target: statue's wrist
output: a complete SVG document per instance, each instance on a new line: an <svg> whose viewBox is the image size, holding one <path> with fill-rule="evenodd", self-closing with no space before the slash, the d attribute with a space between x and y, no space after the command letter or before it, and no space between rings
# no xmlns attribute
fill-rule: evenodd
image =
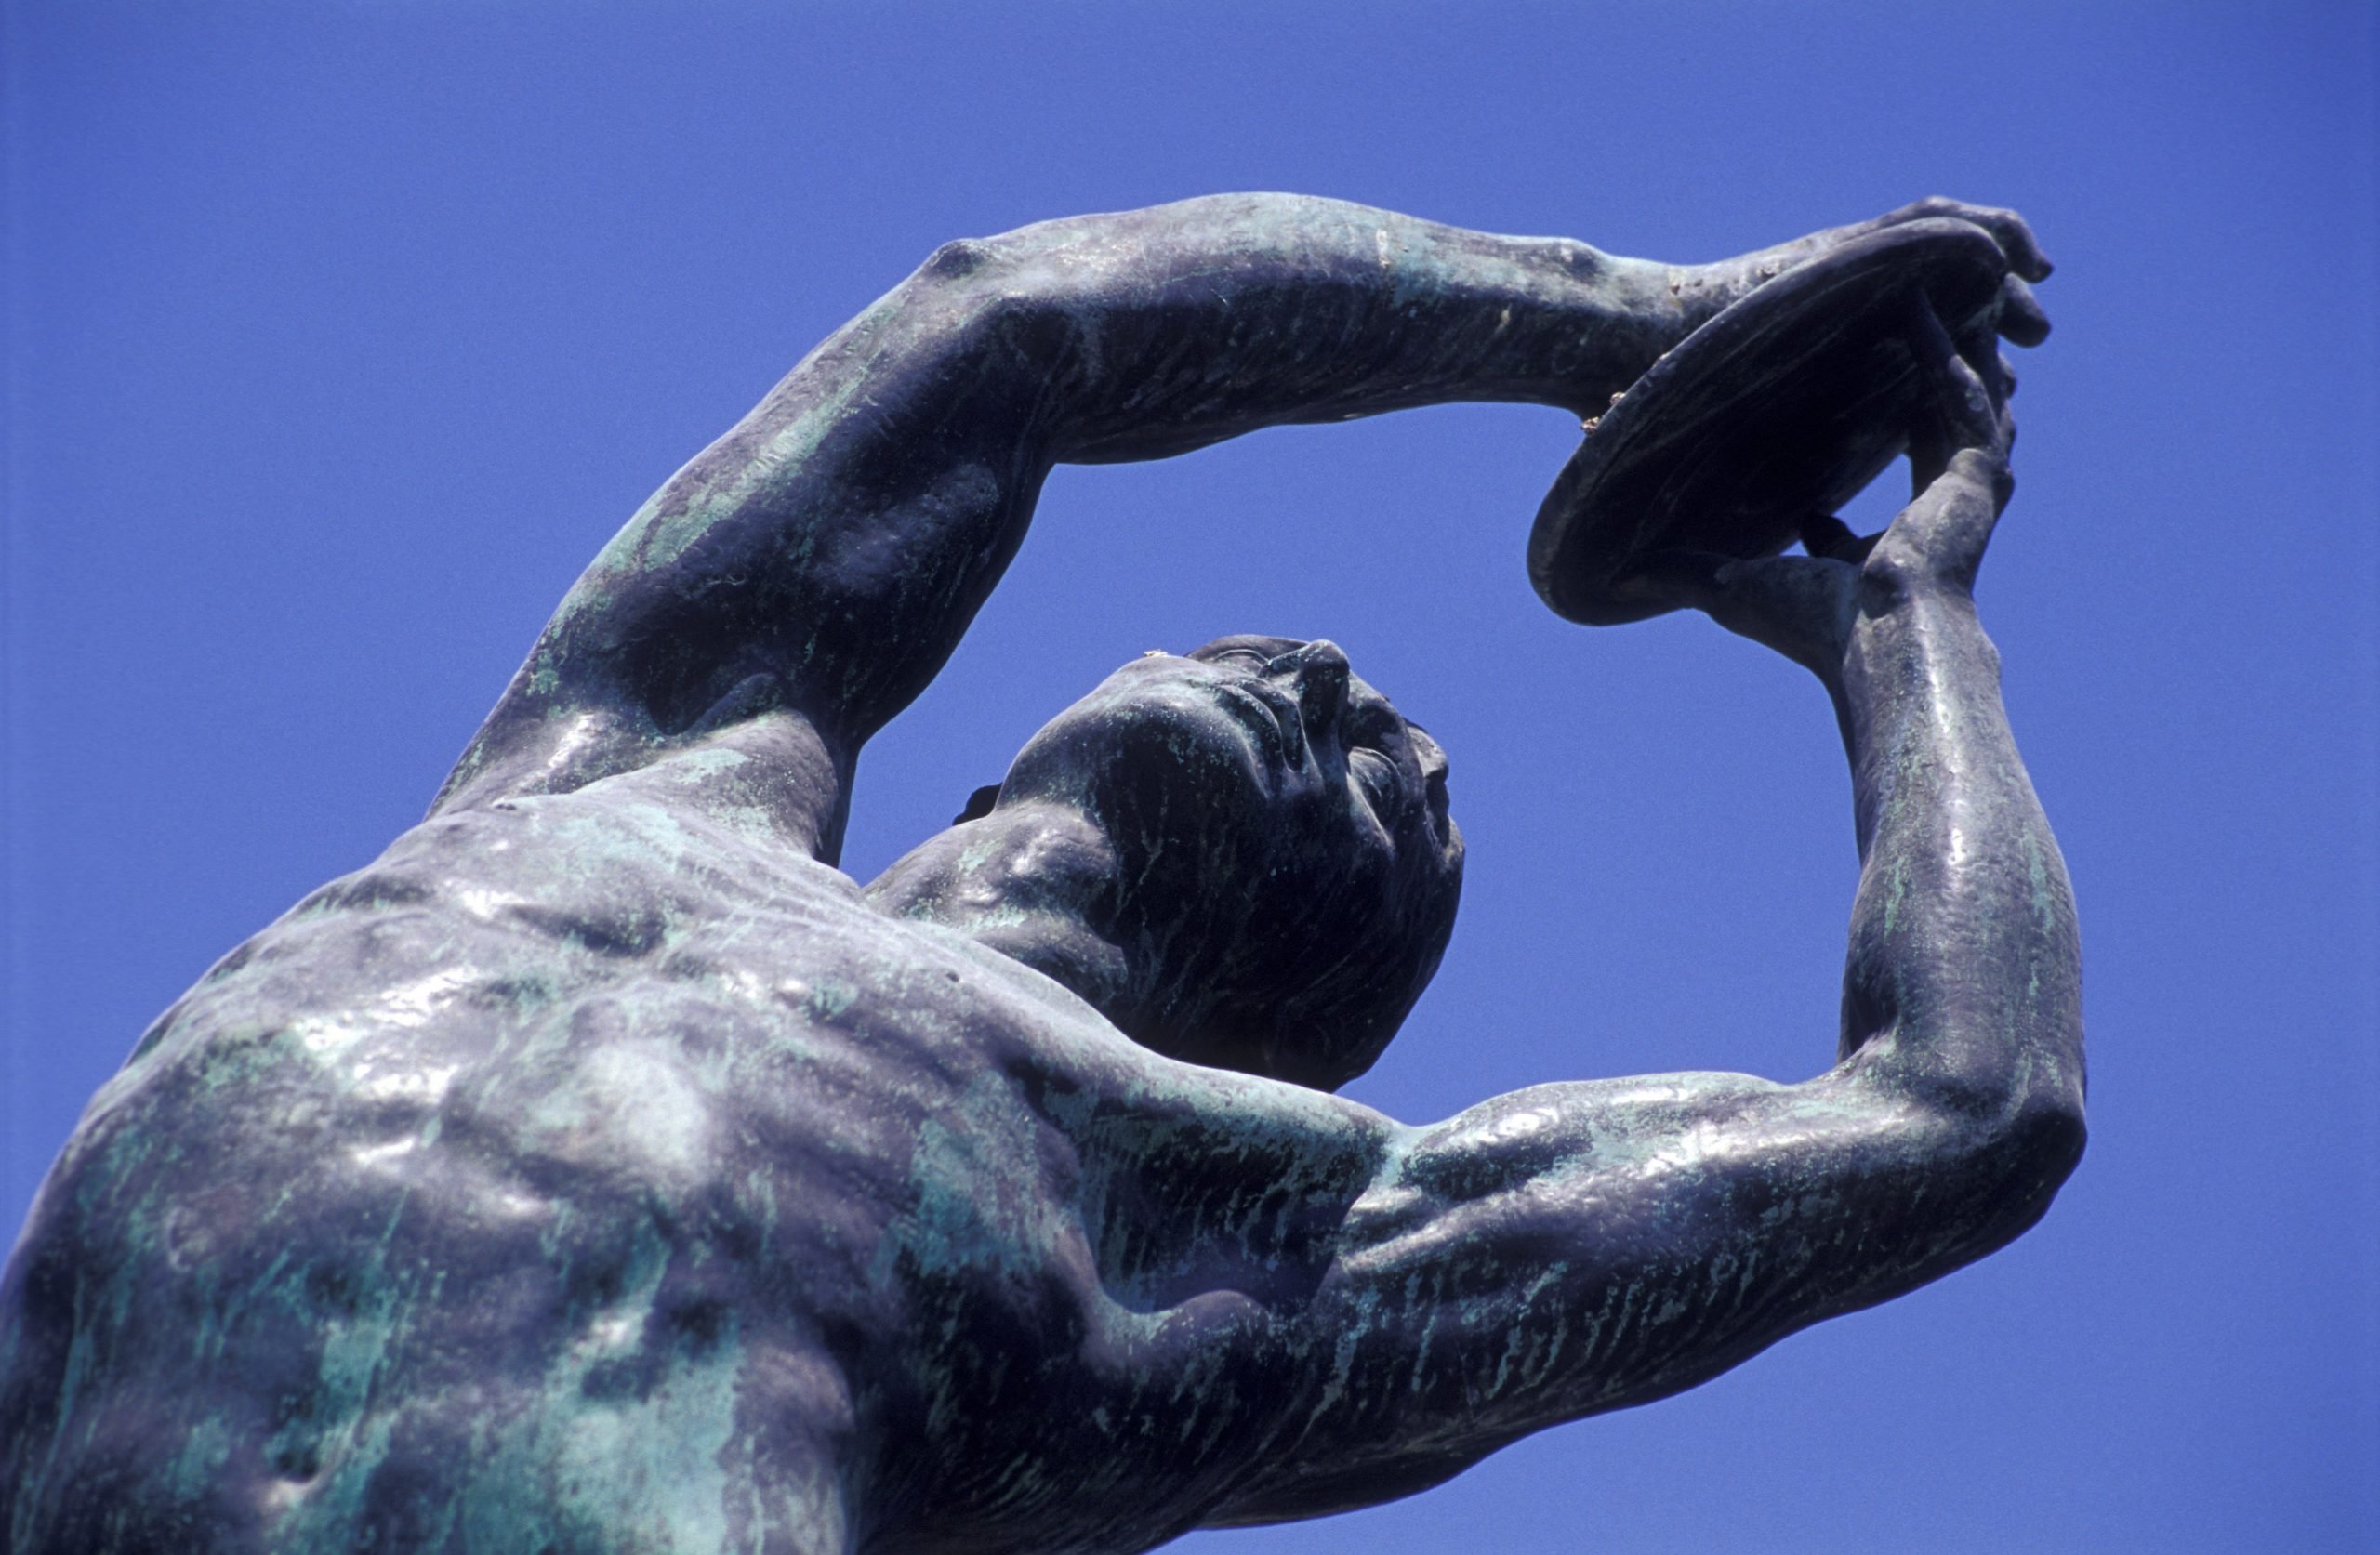
<svg viewBox="0 0 2380 1555"><path fill-rule="evenodd" d="M1855 629L1905 618L1932 607L1948 606L1973 612L1972 577L1960 575L1926 557L1902 554L1887 546L1880 546L1862 565L1855 589Z"/></svg>

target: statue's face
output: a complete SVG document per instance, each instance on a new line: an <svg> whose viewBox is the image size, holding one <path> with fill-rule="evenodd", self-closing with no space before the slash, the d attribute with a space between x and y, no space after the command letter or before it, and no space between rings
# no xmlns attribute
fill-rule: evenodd
<svg viewBox="0 0 2380 1555"><path fill-rule="evenodd" d="M1259 637L1221 639L1184 656L1151 654L1125 666L1034 736L1001 784L1001 799L1060 798L1095 819L1117 850L1123 887L1108 927L1155 971L1125 1029L1144 1043L1185 1059L1333 1088L1368 1067L1434 970L1452 926L1463 847L1448 813L1445 753L1352 671L1335 644Z"/></svg>

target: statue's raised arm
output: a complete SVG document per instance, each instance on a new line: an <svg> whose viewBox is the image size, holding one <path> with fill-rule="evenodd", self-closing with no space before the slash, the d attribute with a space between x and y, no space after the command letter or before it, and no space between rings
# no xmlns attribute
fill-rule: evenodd
<svg viewBox="0 0 2380 1555"><path fill-rule="evenodd" d="M1498 237L1333 200L1248 193L1042 223L989 239L956 241L805 357L743 420L669 480L633 517L570 592L441 794L442 809L518 793L564 792L697 745L750 754L769 779L735 778L732 802L763 810L824 859L836 858L858 748L937 673L1020 546L1043 479L1055 463L1137 460L1181 453L1272 424L1337 420L1451 401L1526 401L1592 414L1712 313L1775 274L1872 231L1931 217L1972 222L2006 251L2011 337L2030 337L2022 276L2043 272L2030 232L2009 213L1937 200L1733 260L1683 267L1613 257L1574 240Z"/></svg>
<svg viewBox="0 0 2380 1555"><path fill-rule="evenodd" d="M1890 1295L1990 1249L2038 1216L2082 1140L2072 916L2056 850L2016 759L1967 586L2007 485L2000 397L1912 310L1917 346L1822 378L1864 408L1816 415L1862 433L1847 460L1689 461L1700 483L1656 484L1692 540L1699 494L1733 489L1763 524L1726 560L1642 523L1628 472L1667 447L1657 407L1761 297L1801 297L1829 339L1922 294L1939 300L1985 376L1993 337L2039 338L2031 235L2008 213L1935 202L1717 265L1663 267L1556 239L1498 238L1329 201L1253 194L1057 222L949 247L802 361L744 421L666 483L574 586L421 824L232 950L155 1021L76 1126L0 1279L0 1541L28 1555L204 1551L1139 1551L1198 1525L1311 1514L1402 1495L1539 1426L1688 1387L1803 1324ZM1159 457L1258 428L1457 400L1537 400L1601 422L1550 504L1531 565L1550 602L1585 621L1692 604L1809 664L1834 694L1854 760L1863 860L1839 1065L1801 1086L1708 1074L1543 1087L1418 1130L1329 1093L1372 1062L1429 981L1452 929L1463 862L1443 751L1322 641L1241 635L1132 660L1030 738L1000 782L865 889L834 868L858 751L940 668L1013 556L1054 463ZM1799 510L1908 441L1883 414L1914 375L1945 408L1917 444L1926 489L1871 552ZM1779 557L1796 525L1819 555Z"/></svg>
<svg viewBox="0 0 2380 1555"><path fill-rule="evenodd" d="M1851 927L1837 1064L1815 1080L1784 1086L1734 1074L1684 1074L1536 1087L1501 1097L1408 1138L1350 1214L1314 1317L1321 1336L1344 1336L1312 1455L1289 1455L1217 1520L1251 1522L1345 1509L1433 1483L1502 1443L1560 1419L1648 1402L1702 1382L1801 1326L1896 1296L1995 1249L2034 1224L2079 1158L2085 1139L2079 955L2073 903L2059 852L2024 771L2000 701L1998 658L1977 620L1971 591L1986 544L2012 490L2004 385L1986 346L1964 360L1924 302L1911 297L1907 319L1923 393L1912 460L1923 489L1879 538L1816 537L1818 555L1739 560L1686 557L1654 570L1671 603L1691 605L1814 669L1834 701L1851 760L1861 871Z"/></svg>
<svg viewBox="0 0 2380 1555"><path fill-rule="evenodd" d="M956 241L808 355L745 419L672 478L614 540L573 589L450 782L442 804L469 804L498 794L566 790L695 742L764 750L777 787L765 797L788 828L833 859L857 747L931 680L1016 551L1043 479L1055 462L1155 458L1277 422L1342 418L1437 401L1495 398L1597 406L1691 327L1690 305L1669 292L1664 266L1610 258L1580 243L1495 238L1337 201L1248 194L1045 223L990 239ZM1707 308L1726 289L1712 279L1692 302Z"/></svg>

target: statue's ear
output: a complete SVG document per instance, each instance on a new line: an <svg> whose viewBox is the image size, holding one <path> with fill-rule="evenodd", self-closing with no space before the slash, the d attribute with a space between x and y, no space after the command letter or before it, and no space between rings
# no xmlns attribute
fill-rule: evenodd
<svg viewBox="0 0 2380 1555"><path fill-rule="evenodd" d="M996 783L978 787L971 793L962 810L952 821L953 826L985 817L992 810L1000 791L1000 784Z"/></svg>

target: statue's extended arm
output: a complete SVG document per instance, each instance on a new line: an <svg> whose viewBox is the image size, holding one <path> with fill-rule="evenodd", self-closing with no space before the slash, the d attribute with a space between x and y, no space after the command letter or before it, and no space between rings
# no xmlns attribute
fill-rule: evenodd
<svg viewBox="0 0 2380 1555"><path fill-rule="evenodd" d="M1046 223L991 239L956 242L811 353L743 421L673 477L615 537L574 587L447 785L441 806L584 785L696 741L760 744L783 791L766 803L830 858L850 767L861 743L917 694L943 664L1020 544L1041 481L1054 462L1156 458L1278 422L1337 419L1444 400L1502 399L1599 405L1679 337L1686 318L1657 264L1611 259L1580 244L1490 237L1338 202L1251 194Z"/></svg>
<svg viewBox="0 0 2380 1555"><path fill-rule="evenodd" d="M2007 490L2005 413L1935 329L1937 365L1961 449L1861 562L1796 558L1727 567L1680 592L1724 622L1809 663L1834 693L1852 762L1862 869L1851 929L1838 1065L1816 1080L1786 1087L1739 1075L1682 1074L1534 1088L1501 1098L1408 1138L1352 1214L1316 1315L1315 1349L1332 1359L1301 1443L1218 1520L1254 1522L1364 1504L1426 1486L1514 1437L1565 1418L1649 1401L1697 1384L1806 1324L1891 1298L2003 1245L2039 1219L2082 1149L2082 1058L2075 915L2061 859L2021 764L2000 703L1996 653L1977 623L1969 589Z"/></svg>
<svg viewBox="0 0 2380 1555"><path fill-rule="evenodd" d="M811 353L736 427L672 478L615 537L574 587L441 794L441 807L575 788L700 744L712 759L703 771L824 857L835 856L852 765L863 742L919 692L942 665L1020 544L1040 483L1052 464L1161 457L1271 424L1347 418L1441 401L1513 399L1595 410L1712 310L1799 254L1791 249L1686 269L1610 257L1574 241L1493 237L1337 202L1281 195L1236 195L1041 224L989 240L957 242ZM2020 270L2031 263L2020 222L1963 205L1954 210L1992 229Z"/></svg>

